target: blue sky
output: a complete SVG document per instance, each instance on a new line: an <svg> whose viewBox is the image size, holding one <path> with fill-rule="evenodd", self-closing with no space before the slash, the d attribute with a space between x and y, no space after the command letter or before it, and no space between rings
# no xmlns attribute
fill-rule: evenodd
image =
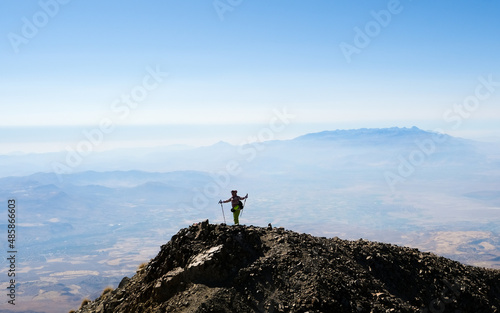
<svg viewBox="0 0 500 313"><path fill-rule="evenodd" d="M4 151L21 150L31 142L40 142L40 132L48 128L46 140L69 142L79 140L79 130L96 128L103 119L110 119L117 127L114 131L115 141L127 141L126 135L120 136L119 127L143 127L144 138L134 136L136 141L157 140L159 127L165 127L161 135L164 143L209 144L222 139L236 144L260 129L237 125L267 125L276 111L285 109L295 116L289 128L279 135L284 137L328 129L396 126L435 129L467 137L500 137L500 79L499 2L491 0L471 1L293 1L289 0L261 1L238 0L196 1L118 1L66 0L16 1L10 0L0 3L0 55L2 110L0 122L10 146L1 146ZM135 93L137 101L125 117L123 98ZM162 72L161 81L153 81L150 72ZM71 126L72 131L53 131L63 126ZM150 87L144 93L144 80ZM13 127L22 127L23 131L15 132Z"/></svg>

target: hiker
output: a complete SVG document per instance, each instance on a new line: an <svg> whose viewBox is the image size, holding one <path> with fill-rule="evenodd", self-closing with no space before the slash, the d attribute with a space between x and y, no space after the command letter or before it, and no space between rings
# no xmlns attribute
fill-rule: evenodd
<svg viewBox="0 0 500 313"><path fill-rule="evenodd" d="M241 201L248 198L248 193L245 197L241 197L237 195L237 190L232 190L231 193L232 197L227 200L224 201L220 200L219 203L226 203L231 202L232 206L231 212L233 212L234 223L235 225L239 225L239 218L240 212L243 208L243 205Z"/></svg>

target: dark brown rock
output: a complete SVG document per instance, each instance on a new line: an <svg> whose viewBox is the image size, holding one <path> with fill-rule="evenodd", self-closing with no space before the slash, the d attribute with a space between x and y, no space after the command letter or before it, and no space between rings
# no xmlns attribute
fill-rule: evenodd
<svg viewBox="0 0 500 313"><path fill-rule="evenodd" d="M207 220L179 231L144 268L131 278L123 278L118 288L99 298L77 311L81 313L100 312L115 312L119 313L138 312L378 312L497 312L500 307L500 271L468 266L428 253L409 248L363 240L348 241L337 238L329 239L287 231L283 228L217 225L209 224Z"/></svg>

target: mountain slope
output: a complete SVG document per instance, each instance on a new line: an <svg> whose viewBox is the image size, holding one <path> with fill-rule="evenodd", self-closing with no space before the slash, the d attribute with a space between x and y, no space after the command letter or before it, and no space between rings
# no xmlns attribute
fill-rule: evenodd
<svg viewBox="0 0 500 313"><path fill-rule="evenodd" d="M497 312L500 307L500 271L471 267L431 254L408 248L361 240L355 241L321 238L277 228L213 225L206 221L180 230L147 265L141 268L134 277L123 279L118 288L81 307L78 312L82 313L93 312L428 312L456 312Z"/></svg>

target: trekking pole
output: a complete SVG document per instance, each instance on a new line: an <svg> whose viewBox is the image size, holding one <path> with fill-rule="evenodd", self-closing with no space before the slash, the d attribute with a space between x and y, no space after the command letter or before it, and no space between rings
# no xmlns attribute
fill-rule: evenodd
<svg viewBox="0 0 500 313"><path fill-rule="evenodd" d="M226 224L225 216L222 203L221 200L219 203L221 204L221 208L224 220L224 224Z"/></svg>
<svg viewBox="0 0 500 313"><path fill-rule="evenodd" d="M244 206L245 208L247 198L246 197L243 204L243 208L242 209L244 209ZM242 216L243 212L243 210L241 210L241 215L239 216Z"/></svg>

